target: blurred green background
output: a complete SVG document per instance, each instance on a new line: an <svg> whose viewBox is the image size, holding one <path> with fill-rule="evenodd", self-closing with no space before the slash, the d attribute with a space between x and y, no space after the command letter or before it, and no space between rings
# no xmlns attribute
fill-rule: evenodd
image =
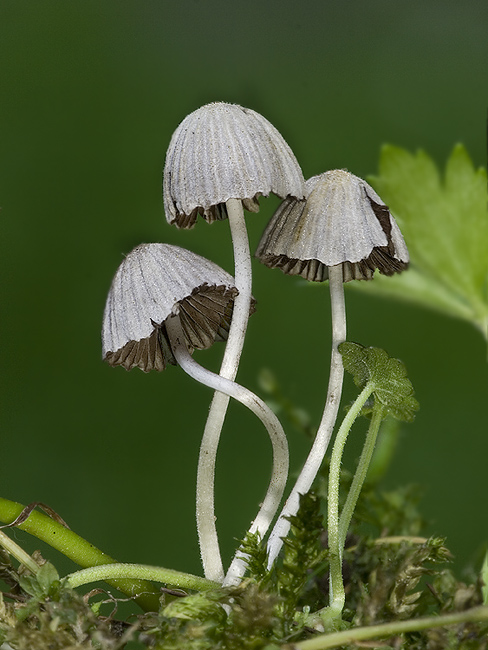
<svg viewBox="0 0 488 650"><path fill-rule="evenodd" d="M110 368L101 361L100 328L106 294L121 257L140 242L163 241L185 246L233 271L228 223L200 224L191 232L167 226L160 201L161 169L172 132L185 115L206 102L221 100L239 103L261 112L280 130L293 149L307 177L339 166L361 176L377 172L380 145L387 142L413 150L422 147L442 166L456 141L464 142L476 165L486 165L486 118L488 102L488 4L483 0L328 2L323 0L226 2L222 0L0 0L0 202L1 408L0 495L20 502L43 501L60 513L74 530L120 560L159 564L196 573L201 572L194 521L194 491L198 448L211 394L172 367L158 375ZM348 292L349 339L384 348L405 362L422 408L414 424L402 427L400 446L385 482L390 488L411 481L424 486L422 508L432 533L446 535L459 567L476 558L487 539L486 496L488 370L485 341L471 326L396 302L388 302ZM278 376L284 393L319 422L327 385L330 330L327 290L256 264L254 293L259 307L252 319L239 377L242 384L259 391L257 377L263 366ZM218 526L226 561L234 550L234 539L243 535L266 489L271 454L264 430L239 405L232 404L218 460L217 489ZM253 250L278 201L263 199L261 213L247 216ZM299 469L310 443L288 426L293 472ZM203 365L217 370L223 347L195 354Z"/></svg>

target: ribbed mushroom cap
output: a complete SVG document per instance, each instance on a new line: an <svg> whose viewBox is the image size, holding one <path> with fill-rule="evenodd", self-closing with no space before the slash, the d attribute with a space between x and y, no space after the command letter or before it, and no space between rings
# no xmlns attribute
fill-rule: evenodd
<svg viewBox="0 0 488 650"><path fill-rule="evenodd" d="M262 116L252 110L228 103L212 103L199 108L184 119L174 132L167 152L163 178L163 194L165 211L168 222L182 228L192 228L199 213L208 222L227 218L225 203L228 199L240 199L247 210L254 212L259 210L258 199L260 195L267 196L272 192L283 198L290 196L304 198L304 181L302 172L292 151L276 128Z"/></svg>
<svg viewBox="0 0 488 650"><path fill-rule="evenodd" d="M151 243L138 246L128 254L117 270L108 295L104 313L102 333L102 356L111 366L122 365L128 370L136 366L147 372L152 369L163 370L167 363L176 364L166 332L165 321L171 314L179 314L189 350L209 348L216 340L226 340L231 318L234 299L237 294L233 277L211 261L182 248L167 244Z"/></svg>
<svg viewBox="0 0 488 650"><path fill-rule="evenodd" d="M256 252L256 257L267 266L280 269L285 273L299 275L311 281L325 281L328 277L328 267L342 265L344 282L356 279L371 280L376 267L383 274L388 275L405 270L409 262L409 255L400 230L388 208L368 183L345 170L332 170L306 180L306 201L287 198L277 209L264 232Z"/></svg>

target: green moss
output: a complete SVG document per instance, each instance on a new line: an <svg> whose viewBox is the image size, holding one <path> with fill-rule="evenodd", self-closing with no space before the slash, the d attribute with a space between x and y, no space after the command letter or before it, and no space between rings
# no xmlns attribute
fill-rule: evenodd
<svg viewBox="0 0 488 650"><path fill-rule="evenodd" d="M275 567L267 572L265 546L255 537L246 539L243 547L249 555L249 577L238 587L169 597L161 610L124 621L111 617L97 595L85 598L65 585L51 564L44 564L36 577L14 567L4 552L0 555L0 576L4 583L3 596L0 600L0 639L21 650L85 649L120 650L132 639L131 648L151 647L157 650L249 650L276 649L317 637L318 632L310 627L312 613L328 604L328 567L323 516L327 494L322 486L317 492L302 498L300 511L292 520L291 534ZM344 557L344 577L347 607L343 623L352 630L361 626L465 611L483 603L481 579L470 586L458 581L449 568L450 555L442 538L422 539L423 520L418 510L419 496L417 490L404 488L391 492L383 492L371 485L361 495L353 524L347 539ZM432 629L403 635L402 647L411 650L443 650L447 648L486 649L486 622L460 623L452 628Z"/></svg>

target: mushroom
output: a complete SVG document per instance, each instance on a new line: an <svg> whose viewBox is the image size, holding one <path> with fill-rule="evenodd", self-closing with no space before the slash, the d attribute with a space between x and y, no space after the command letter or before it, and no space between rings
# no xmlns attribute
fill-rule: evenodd
<svg viewBox="0 0 488 650"><path fill-rule="evenodd" d="M145 372L152 370L162 371L168 363L176 365L177 361L171 347L165 321L176 309L190 350L208 348L217 340L226 340L230 324L233 302L237 294L232 277L214 263L189 251L173 245L152 243L139 245L125 257L114 278L107 299L103 318L102 347L103 358L112 366L121 365L128 370L138 367Z"/></svg>
<svg viewBox="0 0 488 650"><path fill-rule="evenodd" d="M278 508L286 484L288 469L288 449L286 437L278 419L262 400L245 388L200 366L191 356L194 349L209 348L215 340L226 340L237 290L232 277L211 261L177 246L153 243L140 245L130 252L119 267L111 285L104 312L102 335L103 358L111 365L122 365L128 370L137 366L147 373L150 369L163 370L167 363L180 365L184 371L197 381L244 404L261 420L269 434L273 451L273 468L269 487L259 512L250 530L264 537ZM202 485L203 489L213 489L213 474ZM239 563L244 567L242 556ZM222 563L219 557L215 564Z"/></svg>
<svg viewBox="0 0 488 650"><path fill-rule="evenodd" d="M387 275L406 270L409 262L408 252L399 228L387 207L369 184L346 170L339 169L326 172L306 180L306 202L289 198L282 202L268 224L257 248L256 257L267 266L280 269L287 274L299 275L311 281L329 280L332 320L332 341L331 364L327 396L323 415L310 453L292 491L268 540L269 567L277 556L290 526L288 517L297 513L300 495L308 492L325 455L337 416L343 381L343 367L338 345L346 339L346 319L343 282L372 279L375 268Z"/></svg>
<svg viewBox="0 0 488 650"><path fill-rule="evenodd" d="M208 223L228 217L232 236L235 267L235 285L239 293L235 300L231 325L220 372L221 376L234 380L236 376L249 316L252 285L251 259L243 208L256 213L259 209L259 197L274 193L283 198L289 196L304 198L304 182L303 175L294 155L280 133L260 114L238 105L217 102L203 106L186 117L174 132L167 152L163 177L163 196L167 221L181 228L192 228L200 214ZM219 546L214 523L214 490L204 491L201 485L202 477L214 473L217 447L228 404L228 396L216 393L212 401L202 441L197 481L197 519L201 522L198 529L208 531L209 538L199 539L206 578L219 581L223 574L222 566L214 566L211 559L219 556L212 549ZM208 519L210 523L204 524L202 519ZM213 526L213 533L207 526Z"/></svg>

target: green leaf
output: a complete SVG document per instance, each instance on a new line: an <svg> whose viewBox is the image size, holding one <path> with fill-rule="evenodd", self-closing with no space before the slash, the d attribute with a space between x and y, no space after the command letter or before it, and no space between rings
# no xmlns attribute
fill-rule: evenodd
<svg viewBox="0 0 488 650"><path fill-rule="evenodd" d="M351 342L344 342L339 345L339 352L341 353L345 370L352 374L356 385L362 390L368 385L371 387L376 400L383 405L388 412L399 420L413 421L415 412L420 407L417 401L413 396L413 387L406 375L406 368L400 360L392 358L382 349L371 347L365 347L359 344Z"/></svg>
<svg viewBox="0 0 488 650"><path fill-rule="evenodd" d="M28 575L20 575L19 578L19 584L22 589L29 595L39 599L43 598L45 594L36 577Z"/></svg>
<svg viewBox="0 0 488 650"><path fill-rule="evenodd" d="M447 163L443 179L435 163L424 151L413 154L400 148L389 145L383 147L380 158L379 175L368 179L391 210L401 229L407 244L411 259L411 269L391 279L376 274L373 282L352 283L357 288L375 293L400 297L472 322L488 337L488 198L486 169L475 169L464 147L460 144L455 146Z"/></svg>
<svg viewBox="0 0 488 650"><path fill-rule="evenodd" d="M39 569L36 575L37 580L42 591L46 596L52 595L51 593L53 589L58 587L59 583L59 575L56 569L50 562L45 562Z"/></svg>
<svg viewBox="0 0 488 650"><path fill-rule="evenodd" d="M19 577L19 583L23 590L33 597L41 599L48 596L52 596L54 592L58 590L60 584L59 579L59 575L54 566L51 563L47 562L41 566L35 576L26 575Z"/></svg>

